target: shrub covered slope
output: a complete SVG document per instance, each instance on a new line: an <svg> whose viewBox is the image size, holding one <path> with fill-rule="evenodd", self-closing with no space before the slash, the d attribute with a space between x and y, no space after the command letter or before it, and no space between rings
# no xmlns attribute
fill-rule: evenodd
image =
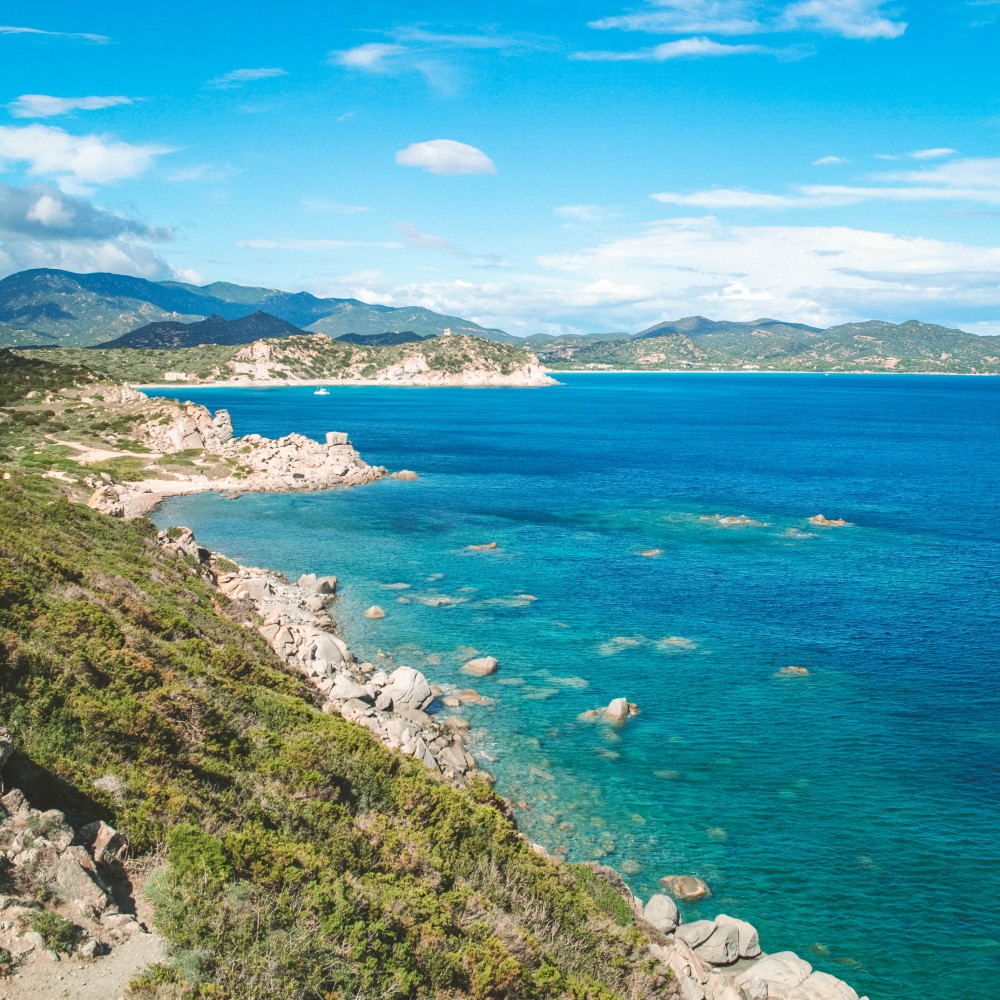
<svg viewBox="0 0 1000 1000"><path fill-rule="evenodd" d="M589 868L556 864L536 854L503 815L501 802L485 784L462 793L434 779L420 764L378 745L362 728L316 711L305 683L286 672L256 633L237 624L247 609L230 605L190 563L161 549L149 522L116 522L65 500L50 481L18 472L0 486L0 719L16 732L18 750L7 773L39 807L63 809L74 825L103 817L126 835L136 858L167 853L148 890L174 958L132 987L135 997L302 998L461 996L491 998L672 996L673 985L648 957L648 943L624 902Z"/></svg>

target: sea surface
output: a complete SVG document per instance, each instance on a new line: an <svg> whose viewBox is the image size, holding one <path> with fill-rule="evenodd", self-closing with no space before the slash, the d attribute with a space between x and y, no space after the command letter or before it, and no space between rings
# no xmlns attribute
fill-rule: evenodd
<svg viewBox="0 0 1000 1000"><path fill-rule="evenodd" d="M473 686L496 703L462 711L475 725L475 748L531 838L574 860L598 859L619 869L644 898L664 875L695 873L712 885L712 898L682 907L687 920L727 913L753 921L767 951L791 949L878 1000L996 1000L1000 991L1000 380L983 378L722 374L576 375L554 388L482 390L333 387L325 398L308 388L183 390L185 397L231 412L237 434L346 431L367 461L419 472L418 482L385 481L355 490L226 498L211 494L170 499L154 515L159 525L188 524L202 543L243 561L284 571L334 573L343 581L334 614L359 658L383 654L423 670L434 683ZM620 695L639 705L642 713L621 727L576 718ZM467 679L459 668L474 650L500 659L495 677ZM852 524L818 529L806 519L817 512ZM714 516L745 516L760 524L725 527ZM370 622L361 612L374 603L385 607L386 618ZM808 676L775 677L790 664L807 668Z"/></svg>

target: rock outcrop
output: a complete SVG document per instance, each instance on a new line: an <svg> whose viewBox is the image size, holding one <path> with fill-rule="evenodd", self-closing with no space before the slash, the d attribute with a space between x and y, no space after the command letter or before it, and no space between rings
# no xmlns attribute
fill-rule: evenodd
<svg viewBox="0 0 1000 1000"><path fill-rule="evenodd" d="M309 680L321 697L324 711L334 712L365 727L378 740L420 760L445 779L460 786L476 775L492 782L492 776L480 770L474 757L465 748L466 721L426 714L436 697L423 673L403 664L389 674L369 662L358 663L348 645L337 633L326 605L336 589L336 578L306 575L296 585L269 571L232 565L198 546L188 529L175 528L159 533L160 544L181 555L191 556L193 546L203 570L229 599L240 604L248 601L261 623L258 629L280 659Z"/></svg>
<svg viewBox="0 0 1000 1000"><path fill-rule="evenodd" d="M74 830L62 812L53 809L44 811L33 808L22 790L14 787L0 798L0 865L5 883L4 894L0 896L0 946L8 951L16 965L29 964L41 953L53 961L60 957L37 929L39 918L49 910L76 927L72 956L91 960L132 936L147 933L133 912L123 912L115 898L131 898L132 891L122 862L128 849L122 837L108 824L100 820ZM13 739L9 731L0 727L0 769L7 762L13 749ZM114 885L125 891L113 892Z"/></svg>

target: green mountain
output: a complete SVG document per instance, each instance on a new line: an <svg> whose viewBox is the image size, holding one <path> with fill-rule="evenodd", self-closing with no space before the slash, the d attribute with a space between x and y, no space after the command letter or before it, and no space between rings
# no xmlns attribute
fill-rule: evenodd
<svg viewBox="0 0 1000 1000"><path fill-rule="evenodd" d="M607 340L565 338L533 347L541 363L553 369L832 371L837 372L883 371L1000 374L1000 340L911 320L900 324L875 321L842 325L824 330L766 318L752 323L714 321L699 317L690 317L659 324L630 337Z"/></svg>
<svg viewBox="0 0 1000 1000"><path fill-rule="evenodd" d="M519 342L502 331L486 329L470 321L417 307L394 308L350 299L321 298L302 292L296 293L217 282L203 287L176 282L160 282L109 273L78 274L54 269L34 269L14 274L0 280L0 346L88 346L107 343L154 322L191 323L213 317L233 321L263 311L298 328L335 337L347 334L374 336L407 330L422 336L441 334L445 329L501 342Z"/></svg>
<svg viewBox="0 0 1000 1000"><path fill-rule="evenodd" d="M193 347L205 344L228 345L241 345L268 338L282 338L304 334L302 329L260 310L238 319L228 320L215 315L194 323L183 323L175 321L163 321L147 325L108 342L96 346L100 348L116 348L167 349Z"/></svg>

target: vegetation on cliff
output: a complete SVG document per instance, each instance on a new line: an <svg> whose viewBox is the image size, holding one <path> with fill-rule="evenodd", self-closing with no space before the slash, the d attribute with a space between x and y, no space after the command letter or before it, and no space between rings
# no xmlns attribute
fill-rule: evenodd
<svg viewBox="0 0 1000 1000"><path fill-rule="evenodd" d="M336 341L319 334L261 341L248 345L212 345L164 350L139 350L128 348L33 350L29 356L56 363L81 363L111 378L137 383L162 382L166 373L181 373L199 381L224 380L239 377L286 379L405 379L418 375L458 376L464 373L487 372L499 377L510 376L536 360L525 347L464 336L437 337L424 341L386 346L371 346Z"/></svg>
<svg viewBox="0 0 1000 1000"><path fill-rule="evenodd" d="M132 997L318 1000L350 997L601 998L673 995L666 969L649 957L648 940L619 895L590 868L553 862L536 853L507 818L503 802L480 780L463 792L446 785L415 760L385 748L360 727L317 709L313 690L279 661L256 631L240 624L253 610L221 595L191 559L162 548L149 521L115 522L65 498L59 485L0 457L9 478L0 480L0 719L15 732L17 748L4 773L38 808L62 810L74 828L102 818L126 836L136 871L154 867L146 889L171 952L169 963L149 970L132 988ZM31 369L42 383L74 382L73 370L55 374L36 361Z"/></svg>

